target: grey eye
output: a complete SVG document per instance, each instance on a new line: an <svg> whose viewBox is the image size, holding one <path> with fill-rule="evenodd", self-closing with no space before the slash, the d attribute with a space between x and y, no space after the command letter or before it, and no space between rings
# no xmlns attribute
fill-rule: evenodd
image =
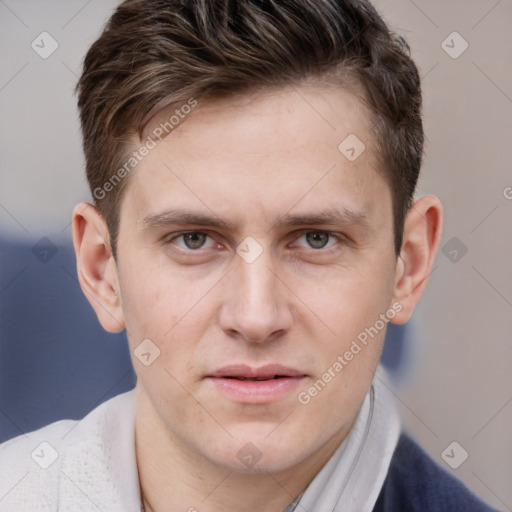
<svg viewBox="0 0 512 512"><path fill-rule="evenodd" d="M182 235L183 241L186 247L190 249L198 249L202 247L205 243L208 235L203 233L195 232L187 233Z"/></svg>
<svg viewBox="0 0 512 512"><path fill-rule="evenodd" d="M329 241L329 233L321 232L310 232L306 234L306 238L307 242L311 247L316 249L320 249L325 247Z"/></svg>

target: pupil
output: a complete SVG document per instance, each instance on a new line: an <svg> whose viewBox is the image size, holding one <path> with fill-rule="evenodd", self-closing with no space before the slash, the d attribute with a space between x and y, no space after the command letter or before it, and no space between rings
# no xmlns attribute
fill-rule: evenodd
<svg viewBox="0 0 512 512"><path fill-rule="evenodd" d="M311 232L306 235L307 240L309 245L314 248L324 248L327 243L329 239L329 235L328 233L316 232Z"/></svg>
<svg viewBox="0 0 512 512"><path fill-rule="evenodd" d="M184 235L183 234L184 241L186 246L191 249L197 249L204 245L205 241L206 235L201 233L188 233Z"/></svg>

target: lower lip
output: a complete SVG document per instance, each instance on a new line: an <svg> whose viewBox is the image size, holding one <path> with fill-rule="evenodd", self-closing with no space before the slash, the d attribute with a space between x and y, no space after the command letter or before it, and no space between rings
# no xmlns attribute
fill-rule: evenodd
<svg viewBox="0 0 512 512"><path fill-rule="evenodd" d="M270 403L284 397L289 394L297 388L306 376L298 376L296 377L286 377L264 381L244 380L225 378L209 378L219 390L230 398L241 403L256 404Z"/></svg>

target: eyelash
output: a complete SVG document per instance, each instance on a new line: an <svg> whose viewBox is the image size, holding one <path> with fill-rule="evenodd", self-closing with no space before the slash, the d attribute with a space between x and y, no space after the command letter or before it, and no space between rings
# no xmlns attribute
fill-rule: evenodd
<svg viewBox="0 0 512 512"><path fill-rule="evenodd" d="M308 249L316 253L328 254L334 252L339 243L343 243L347 241L346 237L343 235L324 230L308 230L306 231L301 231L299 235L293 240L296 241L310 233L321 234L326 234L330 237L327 243L333 238L337 241L337 243L326 248L320 248L316 249L312 247L307 248L303 247L299 247L299 249ZM172 235L172 237L167 236L164 240L164 245L171 245L175 241L188 234L201 234L206 236L213 240L214 240L213 236L209 233L205 231L185 231ZM196 249L185 248L179 247L179 250L192 254L193 253L199 254L207 249L200 248Z"/></svg>

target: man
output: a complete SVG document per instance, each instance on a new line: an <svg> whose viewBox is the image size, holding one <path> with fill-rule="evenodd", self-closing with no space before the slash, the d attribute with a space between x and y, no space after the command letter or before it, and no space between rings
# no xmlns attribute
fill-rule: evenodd
<svg viewBox="0 0 512 512"><path fill-rule="evenodd" d="M443 207L433 195L412 201L421 163L423 139L420 80L404 41L392 34L370 4L360 0L237 0L127 0L117 10L86 56L78 90L88 180L96 204L79 204L74 211L73 234L80 284L106 331L126 330L138 380L135 390L106 402L80 422L62 421L1 447L1 510L201 511L304 511L491 510L433 462L401 430L378 364L387 323L406 323L423 292L441 236ZM46 470L35 466L28 455L38 444L55 455Z"/></svg>

